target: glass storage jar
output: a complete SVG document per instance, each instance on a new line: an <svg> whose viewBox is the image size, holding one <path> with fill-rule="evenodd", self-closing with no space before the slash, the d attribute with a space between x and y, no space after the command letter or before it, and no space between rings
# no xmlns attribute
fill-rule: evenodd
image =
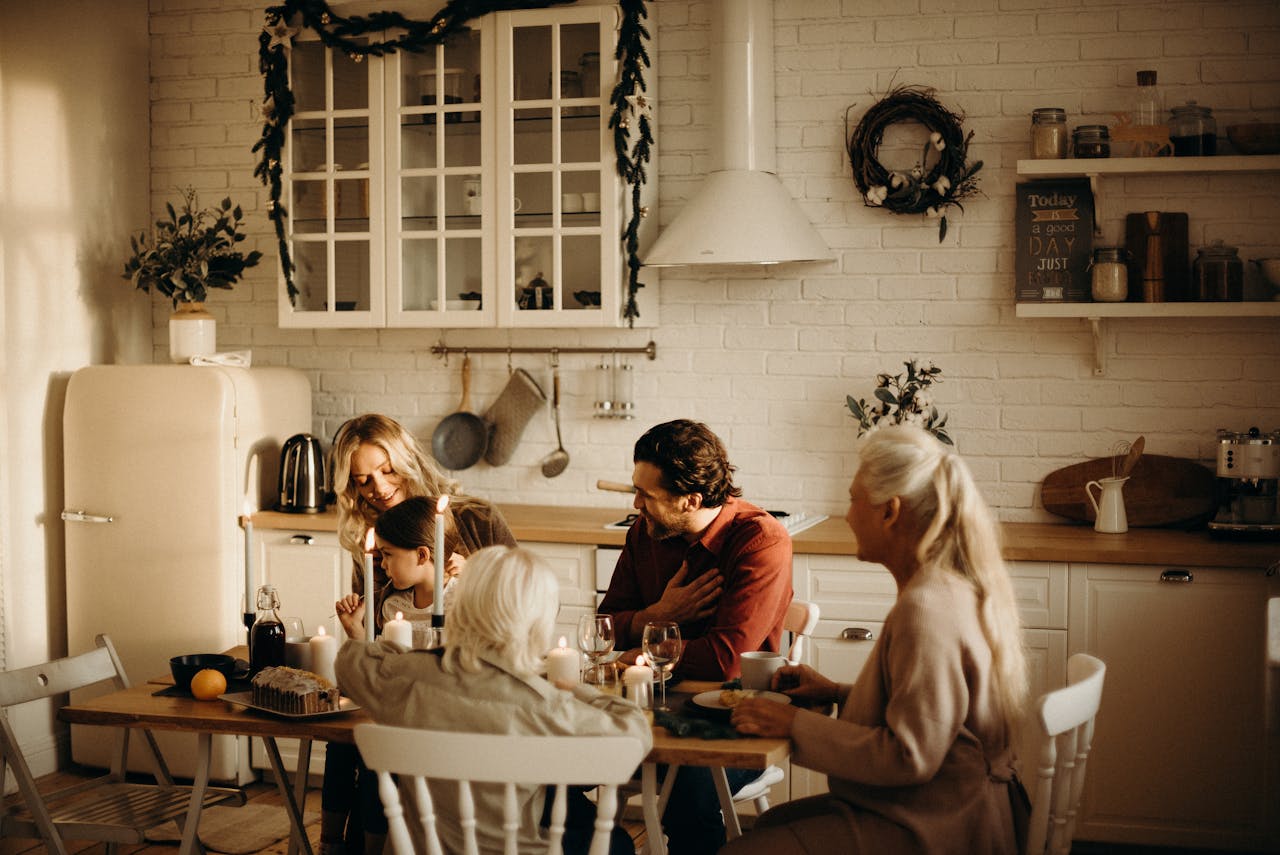
<svg viewBox="0 0 1280 855"><path fill-rule="evenodd" d="M1031 158L1036 159L1061 159L1066 157L1067 149L1067 135L1065 119L1065 110L1061 108L1037 108L1032 111L1030 136L1031 148Z"/></svg>
<svg viewBox="0 0 1280 855"><path fill-rule="evenodd" d="M1127 300L1128 290L1127 251L1122 247L1099 247L1094 250L1090 265L1091 271L1091 291L1093 300L1103 302L1121 302Z"/></svg>
<svg viewBox="0 0 1280 855"><path fill-rule="evenodd" d="M1224 245L1223 241L1215 240L1211 245L1199 248L1193 266L1193 278L1196 288L1196 300L1201 301L1243 301L1243 263L1236 247Z"/></svg>
<svg viewBox="0 0 1280 855"><path fill-rule="evenodd" d="M1184 105L1171 108L1171 118L1169 130L1174 156L1211 156L1216 154L1216 121L1212 114L1211 108L1199 105L1194 101L1189 101Z"/></svg>
<svg viewBox="0 0 1280 855"><path fill-rule="evenodd" d="M1091 124L1077 126L1073 133L1073 157L1080 159L1105 158L1110 157L1110 141L1109 130L1106 125Z"/></svg>

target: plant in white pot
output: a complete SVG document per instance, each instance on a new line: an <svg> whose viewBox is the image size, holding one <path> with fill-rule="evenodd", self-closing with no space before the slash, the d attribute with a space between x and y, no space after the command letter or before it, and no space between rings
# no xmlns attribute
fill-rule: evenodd
<svg viewBox="0 0 1280 855"><path fill-rule="evenodd" d="M216 329L214 317L203 308L210 289L231 289L248 268L255 266L263 256L260 251L242 252L237 247L247 237L241 232L242 210L225 197L218 207L199 209L196 191L189 187L184 190L182 208L176 211L172 203L166 203L168 218L156 220L151 237L144 232L130 238L133 253L125 263L123 278L131 280L138 289L149 293L153 288L172 300L175 312L170 318L170 355L174 362L187 362L193 356L216 353Z"/></svg>

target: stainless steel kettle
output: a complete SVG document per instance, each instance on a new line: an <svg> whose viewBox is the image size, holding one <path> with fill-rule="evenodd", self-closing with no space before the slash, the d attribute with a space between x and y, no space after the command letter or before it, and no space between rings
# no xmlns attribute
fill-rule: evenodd
<svg viewBox="0 0 1280 855"><path fill-rule="evenodd" d="M325 462L320 440L310 434L300 433L291 437L284 443L281 454L277 510L292 513L320 513L325 509L326 493Z"/></svg>

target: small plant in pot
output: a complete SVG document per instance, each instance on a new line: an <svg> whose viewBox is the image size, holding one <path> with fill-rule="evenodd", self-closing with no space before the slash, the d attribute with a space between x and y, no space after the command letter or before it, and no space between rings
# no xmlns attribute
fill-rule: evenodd
<svg viewBox="0 0 1280 855"><path fill-rule="evenodd" d="M133 253L125 262L123 278L131 280L138 289L149 293L153 288L172 300L175 311L170 320L170 354L174 362L187 362L191 356L215 353L215 321L203 306L211 288L229 289L263 257L259 251L243 252L237 246L247 238L240 230L243 216L241 208L225 197L218 206L200 209L195 189L188 187L183 192L183 202L180 210L166 202L167 218L156 220L152 236L144 232L130 238Z"/></svg>

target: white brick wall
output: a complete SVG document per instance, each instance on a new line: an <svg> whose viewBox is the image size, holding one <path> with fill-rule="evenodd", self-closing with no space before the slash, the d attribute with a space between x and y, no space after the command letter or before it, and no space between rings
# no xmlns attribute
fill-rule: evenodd
<svg viewBox="0 0 1280 855"><path fill-rule="evenodd" d="M1109 324L1107 377L1092 377L1092 338L1082 320L1017 320L1012 309L1012 201L1015 161L1025 155L1029 111L1038 106L1066 107L1072 124L1113 121L1110 111L1128 109L1137 68L1157 68L1167 105L1194 99L1215 109L1220 127L1250 117L1280 120L1280 5L1272 0L1087 0L778 0L775 9L779 172L839 256L833 265L665 273L661 289L656 361L636 360L636 422L592 420L597 373L593 356L564 358L564 440L573 462L562 477L544 480L537 464L555 445L549 417L534 419L510 465L460 473L469 490L498 500L621 506L624 499L592 489L596 478L629 478L631 443L650 424L682 415L706 420L728 443L749 497L770 505L842 514L856 437L843 398L869 396L878 370L896 371L907 357L933 360L945 370L937 397L982 486L1005 520L1048 519L1035 508L1038 483L1051 469L1108 452L1117 440L1145 433L1148 452L1208 459L1215 427L1280 429L1280 322L1273 319L1137 320ZM236 0L152 0L152 197L157 212L180 185L194 184L207 202L229 193L244 207L267 260L245 284L214 297L221 349L253 348L256 363L297 365L313 378L316 432L327 436L353 413L378 409L402 419L428 441L435 423L459 404L458 361L444 365L428 351L444 331L282 331L275 326L274 250L249 150L258 135L256 41L263 5ZM935 223L863 207L850 177L843 139L846 106L853 121L894 83L933 84L944 102L967 113L983 194L951 216L949 237L939 246ZM1125 212L1153 209L1188 211L1193 247L1218 237L1238 245L1244 258L1280 254L1280 175L1109 179L1102 214L1108 239L1119 243ZM708 5L662 0L649 5L658 21L661 132L657 162L665 222L696 187L709 159ZM451 332L450 345L640 346L650 331ZM485 409L506 380L506 357L476 358L473 407ZM168 304L156 301L154 315L162 360ZM548 382L546 362L518 356L515 362ZM377 7L410 10L410 4L389 0Z"/></svg>

